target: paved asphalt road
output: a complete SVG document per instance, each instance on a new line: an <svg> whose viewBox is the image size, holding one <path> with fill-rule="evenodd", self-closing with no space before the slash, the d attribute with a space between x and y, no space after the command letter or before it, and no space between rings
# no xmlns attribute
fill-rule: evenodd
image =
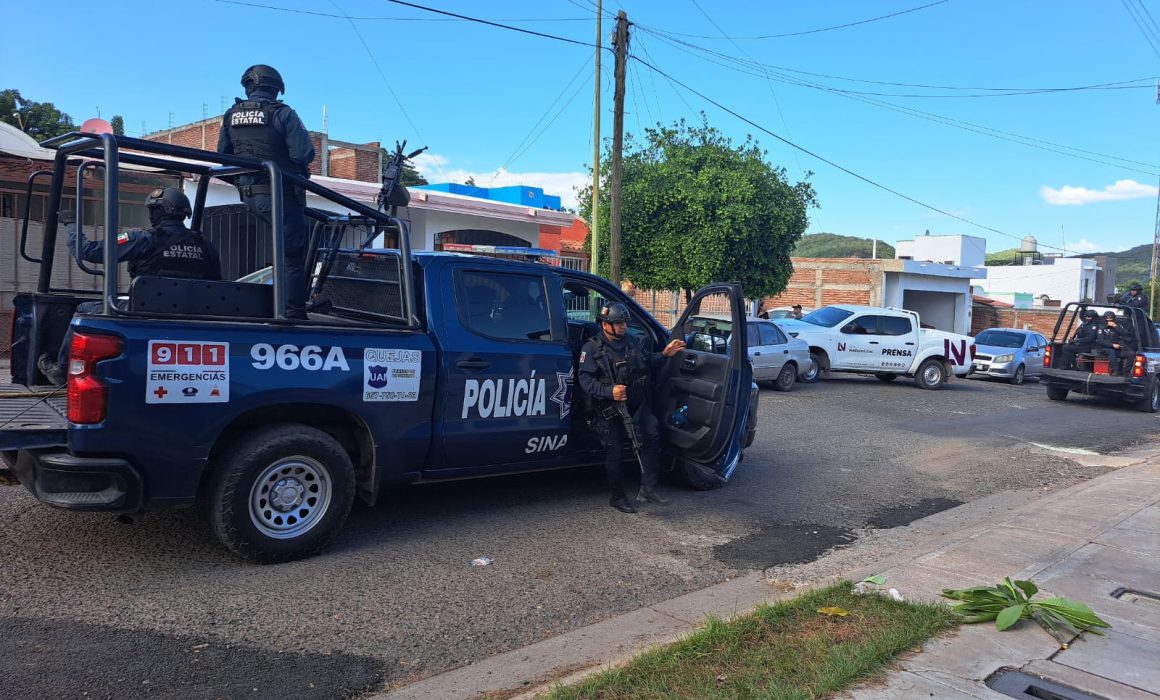
<svg viewBox="0 0 1160 700"><path fill-rule="evenodd" d="M1031 444L1109 452L1156 437L1160 419L1108 401L1073 398L1064 403L1048 402L1040 385L1016 387L982 380L958 381L938 392L922 391L905 379L886 385L873 379L845 376L783 394L763 389L759 435L733 480L718 492L696 493L669 486L672 503L630 517L611 510L599 469L409 488L388 496L375 509L357 505L347 527L327 554L306 561L266 568L242 564L217 547L206 527L188 511L149 513L126 525L109 515L69 513L39 505L21 488L0 489L3 557L0 572L0 693L9 698L74 697L104 698L343 697L428 675L712 584L749 569L811 559L864 526L893 527L934 511L1003 490L1058 487L1101 473ZM471 567L468 562L481 555L495 559L489 567Z"/></svg>

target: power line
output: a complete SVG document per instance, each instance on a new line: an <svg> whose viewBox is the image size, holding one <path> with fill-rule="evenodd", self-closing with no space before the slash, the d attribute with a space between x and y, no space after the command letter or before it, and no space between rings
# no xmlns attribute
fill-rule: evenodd
<svg viewBox="0 0 1160 700"><path fill-rule="evenodd" d="M1121 0L1122 4L1129 15L1138 28L1153 51L1160 58L1160 38L1156 37L1154 33L1149 31L1149 29L1144 22L1142 18L1137 16L1138 10L1134 8L1127 0Z"/></svg>
<svg viewBox="0 0 1160 700"><path fill-rule="evenodd" d="M752 59L744 60L734 56L676 38L668 34L637 25L642 30L672 45L679 50L681 45L696 52L713 56L727 62L752 68L761 72L741 71L761 77L767 77L767 71L778 71L851 82L902 87L911 87L936 90L959 91L975 90L994 94L940 95L890 93L848 90L840 88L833 89L855 94L890 97L927 98L984 98L1095 90L1114 90L1151 88L1151 84L1141 85L1134 84L1155 81L1158 76L1089 85L1054 87L986 87L934 85L863 79L807 71L763 63Z"/></svg>
<svg viewBox="0 0 1160 700"><path fill-rule="evenodd" d="M670 87L678 98L686 105L694 119L699 115L698 111L691 106L681 91L677 90L672 81L667 81ZM648 58L650 62L656 63L642 40L642 36L638 34L635 39L635 46L639 47ZM660 110L660 104L658 99L658 114ZM650 71L649 76L653 75Z"/></svg>
<svg viewBox="0 0 1160 700"><path fill-rule="evenodd" d="M833 26L782 34L752 36L744 37L725 37L726 39L753 40L799 36L836 30L879 21L922 10L949 2L949 0L937 0L936 2L881 16ZM692 38L712 39L717 37L692 34L686 34L671 32L674 36L684 36Z"/></svg>
<svg viewBox="0 0 1160 700"><path fill-rule="evenodd" d="M774 78L789 84L819 90L865 103L964 130L1079 159L1150 175L1157 174L1154 170L1144 171L1121 164L1127 163L1157 169L1160 165L1133 160L1055 143L1032 137L1008 132L923 111L864 96L854 91L849 91L773 72ZM746 63L735 57L710 51L694 44L681 42L695 50L702 51L722 57L725 63L705 56L699 56L679 46L673 47L696 57L724 68L759 77L768 77L768 72L753 72L736 65ZM1087 154L1120 162L1115 163L1089 158L1078 154ZM671 45L673 40L662 36L657 37Z"/></svg>
<svg viewBox="0 0 1160 700"><path fill-rule="evenodd" d="M400 0L384 0L387 2L437 14L517 32L582 46L591 47L592 43L554 35L483 19L455 13Z"/></svg>
<svg viewBox="0 0 1160 700"><path fill-rule="evenodd" d="M298 14L340 19L351 19L359 21L429 22L444 22L461 21L456 18L408 17L368 16L348 16L340 14L328 13L236 0L213 0L220 3ZM575 18L500 18L493 21L522 22L571 22L590 21L585 17L577 17Z"/></svg>
<svg viewBox="0 0 1160 700"><path fill-rule="evenodd" d="M370 58L388 91L398 106L404 117L421 141L426 141L421 132L407 111L403 103L395 92L376 58L353 19L348 17L347 20ZM443 171L442 167L436 159L432 159L436 166L447 180L447 174ZM345 13L335 0L329 0L339 12Z"/></svg>
<svg viewBox="0 0 1160 700"><path fill-rule="evenodd" d="M642 60L638 57L632 57L639 63L654 71L720 109L768 135L790 146L862 181L929 210L985 230L1020 241L1022 237L982 224L944 210L905 194L840 165L781 136L666 73L657 67ZM1079 254L1074 251L1052 246L1043 245L1043 247L1071 254Z"/></svg>
<svg viewBox="0 0 1160 700"><path fill-rule="evenodd" d="M586 59L582 62L580 67L540 117L530 129L527 134L519 143L505 162L497 169L496 174L491 177L493 182L499 172L504 170L513 163L520 151L528 140L532 137L536 130L540 125L548 116L556 105L563 97L589 65L588 60Z"/></svg>
<svg viewBox="0 0 1160 700"><path fill-rule="evenodd" d="M752 61L755 59L742 49L733 39L728 37L712 17L700 5L696 0L689 0L721 35L726 37L735 48ZM768 76L766 81L768 86L780 119L787 135L792 139L792 136L776 93L773 87L773 81ZM802 166L800 160L796 151L791 150L797 164L799 173L804 174L805 170Z"/></svg>

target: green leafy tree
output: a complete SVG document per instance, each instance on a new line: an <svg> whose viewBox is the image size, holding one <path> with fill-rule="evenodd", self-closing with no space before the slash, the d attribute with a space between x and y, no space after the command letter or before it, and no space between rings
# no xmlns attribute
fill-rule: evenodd
<svg viewBox="0 0 1160 700"><path fill-rule="evenodd" d="M621 274L639 287L655 289L684 289L688 299L694 290L712 282L740 281L748 297L764 297L784 290L792 273L790 254L808 226L807 210L817 205L814 190L808 182L788 183L784 169L766 163L766 154L750 136L738 146L705 121L695 127L682 120L671 126L646 129L643 144L627 138L622 170L621 227ZM600 241L600 275L609 275L609 155L601 162ZM581 215L590 220L591 186L580 193Z"/></svg>
<svg viewBox="0 0 1160 700"><path fill-rule="evenodd" d="M427 185L429 182L413 165L408 162L403 165L401 180L401 184L405 186Z"/></svg>
<svg viewBox="0 0 1160 700"><path fill-rule="evenodd" d="M120 115L114 115L110 121L111 126L115 135L120 136L124 136L124 118Z"/></svg>
<svg viewBox="0 0 1160 700"><path fill-rule="evenodd" d="M18 90L12 89L0 90L0 120L17 127L33 138L39 141L67 133L75 128L72 118L55 107L53 103L41 103L23 98Z"/></svg>

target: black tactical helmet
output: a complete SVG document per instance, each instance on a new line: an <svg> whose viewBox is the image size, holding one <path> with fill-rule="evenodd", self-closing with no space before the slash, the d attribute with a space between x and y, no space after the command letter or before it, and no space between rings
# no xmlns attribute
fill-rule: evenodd
<svg viewBox="0 0 1160 700"><path fill-rule="evenodd" d="M1103 319L1106 321L1110 321L1114 322L1116 319L1116 315L1114 311L1108 311L1103 314Z"/></svg>
<svg viewBox="0 0 1160 700"><path fill-rule="evenodd" d="M628 322L632 316L624 303L615 302L604 305L597 317L600 321L609 323Z"/></svg>
<svg viewBox="0 0 1160 700"><path fill-rule="evenodd" d="M1130 287L1130 291L1135 291L1139 292L1143 289L1140 283L1133 283Z"/></svg>
<svg viewBox="0 0 1160 700"><path fill-rule="evenodd" d="M284 82L279 72L271 66L263 64L258 64L248 68L243 74L241 83L247 93L257 87L267 87L275 89L276 94L285 92Z"/></svg>
<svg viewBox="0 0 1160 700"><path fill-rule="evenodd" d="M1088 308L1083 310L1081 314L1081 318L1085 321L1090 321L1095 319L1098 315L1096 311L1092 309Z"/></svg>
<svg viewBox="0 0 1160 700"><path fill-rule="evenodd" d="M145 203L147 208L161 208L163 217L186 218L192 214L191 204L185 194L176 188L168 187L154 189L146 198Z"/></svg>

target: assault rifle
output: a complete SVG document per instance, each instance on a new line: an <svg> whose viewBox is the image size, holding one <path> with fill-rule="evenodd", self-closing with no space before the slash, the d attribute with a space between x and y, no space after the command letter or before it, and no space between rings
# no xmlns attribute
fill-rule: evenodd
<svg viewBox="0 0 1160 700"><path fill-rule="evenodd" d="M635 423L627 407L627 401L614 401L613 405L615 412L620 416L627 436L631 442L634 454L643 472L645 468L641 453L643 446ZM605 371L615 384L628 385L626 374L627 362L623 360L616 362L615 369L609 366L609 360L606 354L602 354L600 359L604 366Z"/></svg>
<svg viewBox="0 0 1160 700"><path fill-rule="evenodd" d="M382 186L375 199L376 207L381 211L389 207L391 216L397 216L397 211L400 206L407 206L410 201L410 194L406 187L399 184L404 168L405 163L427 150L426 146L404 155L405 141L396 142L395 149L385 167L382 174ZM371 230L358 250L365 250L380 233L376 230Z"/></svg>

